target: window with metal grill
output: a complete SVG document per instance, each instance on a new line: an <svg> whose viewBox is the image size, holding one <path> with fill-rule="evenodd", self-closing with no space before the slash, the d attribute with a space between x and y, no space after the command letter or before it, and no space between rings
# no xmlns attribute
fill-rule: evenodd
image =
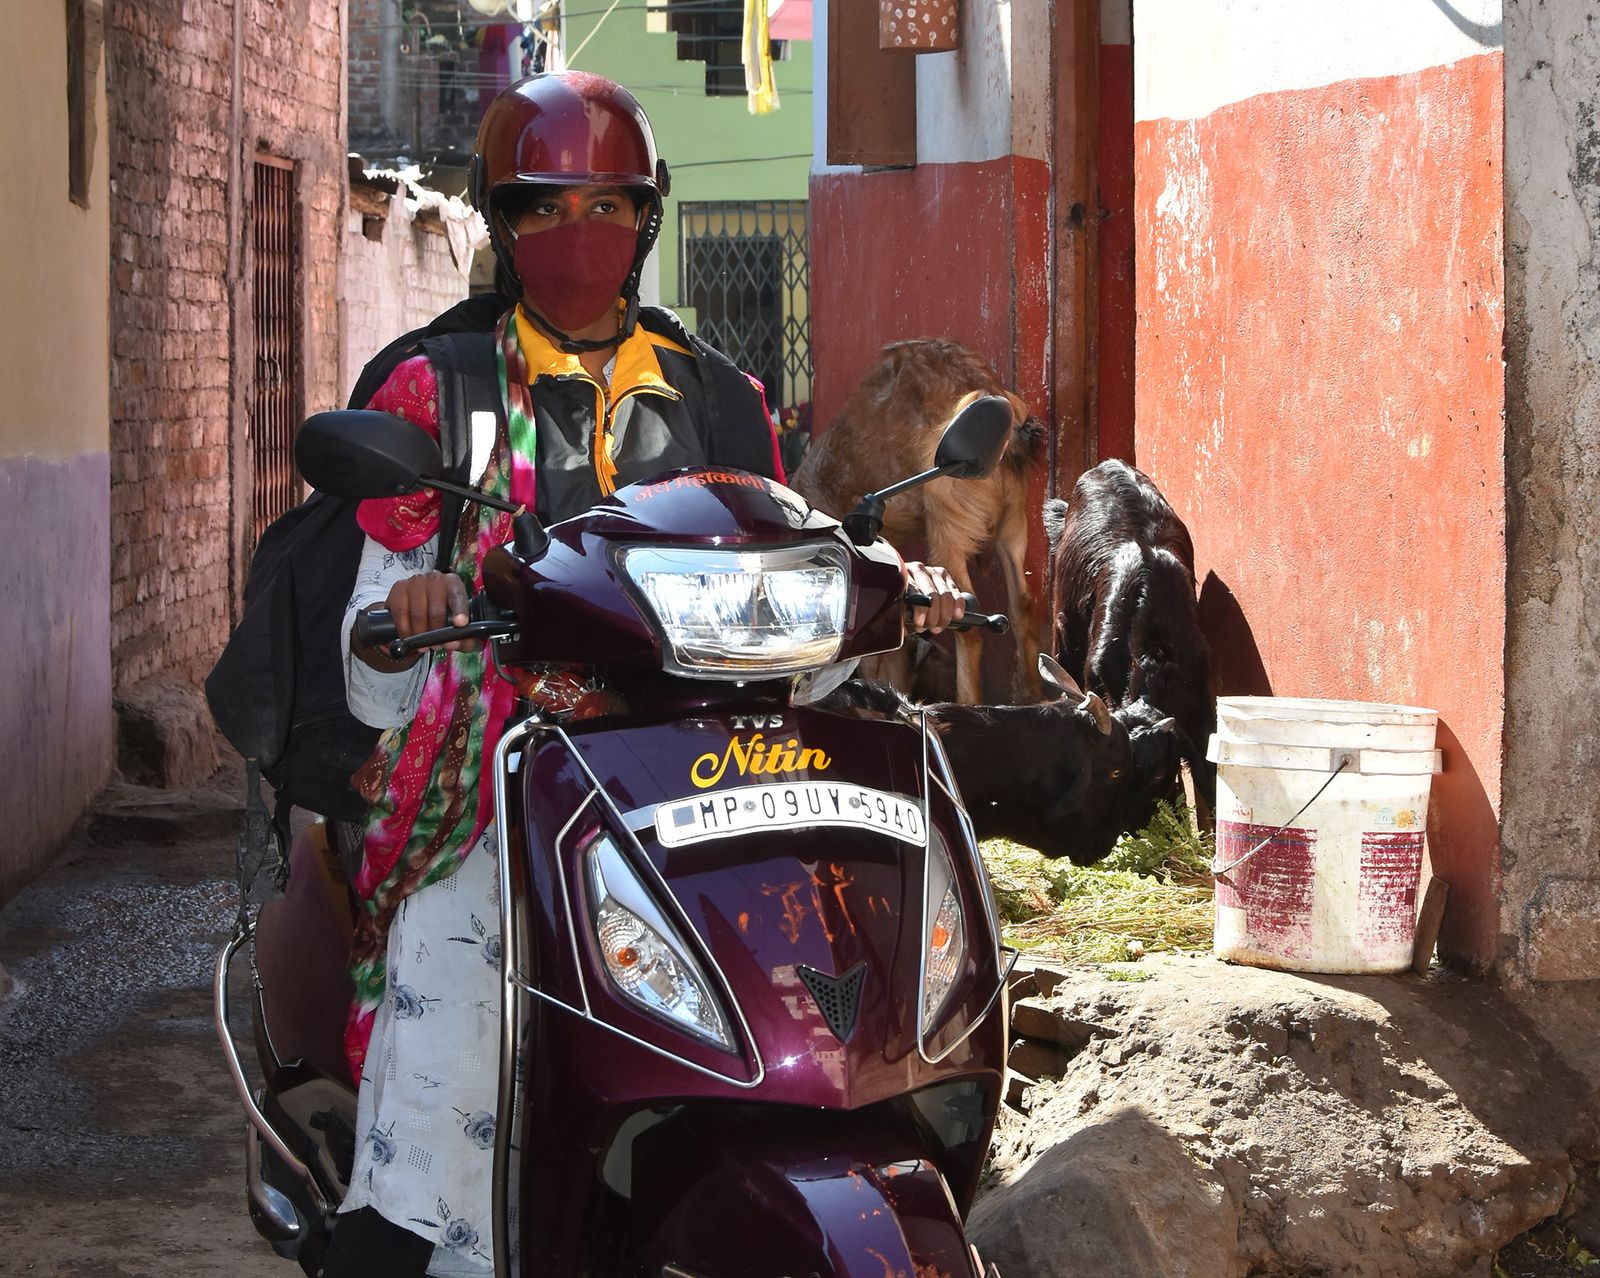
<svg viewBox="0 0 1600 1278"><path fill-rule="evenodd" d="M682 202L679 207L680 225L681 298L696 311L700 334L766 387L769 406L775 411L797 407L811 398L809 305L808 202L796 201Z"/></svg>
<svg viewBox="0 0 1600 1278"><path fill-rule="evenodd" d="M303 488L293 458L294 437L301 414L299 357L300 273L294 162L274 156L257 155L254 167L252 218L254 367L250 401L249 434L253 481L250 543L254 547L265 527L300 501Z"/></svg>

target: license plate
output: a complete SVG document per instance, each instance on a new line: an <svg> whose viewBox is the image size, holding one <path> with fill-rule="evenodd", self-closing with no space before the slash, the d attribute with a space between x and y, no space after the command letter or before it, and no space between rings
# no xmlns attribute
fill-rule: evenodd
<svg viewBox="0 0 1600 1278"><path fill-rule="evenodd" d="M742 786L659 805L655 819L658 842L673 847L761 830L832 826L867 829L922 847L926 839L921 803L906 797L859 786L822 782L794 782Z"/></svg>

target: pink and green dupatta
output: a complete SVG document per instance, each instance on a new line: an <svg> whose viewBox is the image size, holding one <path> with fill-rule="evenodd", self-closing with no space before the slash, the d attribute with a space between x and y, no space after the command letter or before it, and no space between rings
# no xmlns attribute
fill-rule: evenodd
<svg viewBox="0 0 1600 1278"><path fill-rule="evenodd" d="M388 934L394 916L408 895L455 872L493 817L492 773L483 763L492 756L518 695L512 684L494 674L486 652L440 652L435 656L412 722L386 732L356 779L370 806L361 870L354 885L363 906L353 939L351 972L356 989L346 1029L345 1045L353 1076L359 1078L378 1009L385 995ZM499 376L507 408L508 437L497 440L483 487L532 509L535 496L535 424L526 362L519 346L512 312L502 318L496 330ZM477 590L482 587L481 564L486 551L509 540L511 515L470 504L462 516L453 568ZM398 499L386 514L411 544L419 544L438 530L438 496Z"/></svg>

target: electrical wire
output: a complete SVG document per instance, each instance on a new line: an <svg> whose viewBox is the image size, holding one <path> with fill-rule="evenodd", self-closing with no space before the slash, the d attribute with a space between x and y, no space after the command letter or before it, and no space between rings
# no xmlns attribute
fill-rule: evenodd
<svg viewBox="0 0 1600 1278"><path fill-rule="evenodd" d="M738 0L676 0L670 7L664 3L623 3L619 0L612 7L577 10L564 10L562 16L566 19L608 14L615 8L624 12L677 13L713 15L719 13L738 15L742 12ZM430 26L479 29L505 25L522 25L519 20L503 15L469 17L463 14L457 19L443 19L425 24ZM417 23L404 21L383 21L363 22L351 20L350 30L379 30L415 27Z"/></svg>
<svg viewBox="0 0 1600 1278"><path fill-rule="evenodd" d="M611 4L600 17L574 50L564 58L565 64L569 69L573 67L577 57L592 39L600 30L606 21L618 6L621 0L612 0Z"/></svg>
<svg viewBox="0 0 1600 1278"><path fill-rule="evenodd" d="M741 164L813 158L811 152L753 157L741 157L702 161L694 161L669 164L673 174L685 169L732 164Z"/></svg>
<svg viewBox="0 0 1600 1278"><path fill-rule="evenodd" d="M402 88L429 89L452 86L462 90L479 89L497 89L505 83L504 77L493 72L461 71L450 69L441 68L434 70L408 70L397 73L393 81ZM651 94L673 96L710 96L743 97L743 90L732 94L708 95L700 84L662 85L629 83L626 87L634 94ZM809 88L786 88L780 84L780 91L786 94L811 95L815 91Z"/></svg>

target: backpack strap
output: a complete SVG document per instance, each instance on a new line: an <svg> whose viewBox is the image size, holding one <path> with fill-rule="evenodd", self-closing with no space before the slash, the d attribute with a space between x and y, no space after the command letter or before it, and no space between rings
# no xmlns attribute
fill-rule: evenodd
<svg viewBox="0 0 1600 1278"><path fill-rule="evenodd" d="M507 429L505 404L500 389L494 332L466 331L436 335L421 340L420 347L433 367L438 385L440 436L445 478L459 484L471 484L477 477L471 474L474 413L492 413L497 436ZM441 503L437 571L450 571L465 499L446 493L441 495Z"/></svg>

